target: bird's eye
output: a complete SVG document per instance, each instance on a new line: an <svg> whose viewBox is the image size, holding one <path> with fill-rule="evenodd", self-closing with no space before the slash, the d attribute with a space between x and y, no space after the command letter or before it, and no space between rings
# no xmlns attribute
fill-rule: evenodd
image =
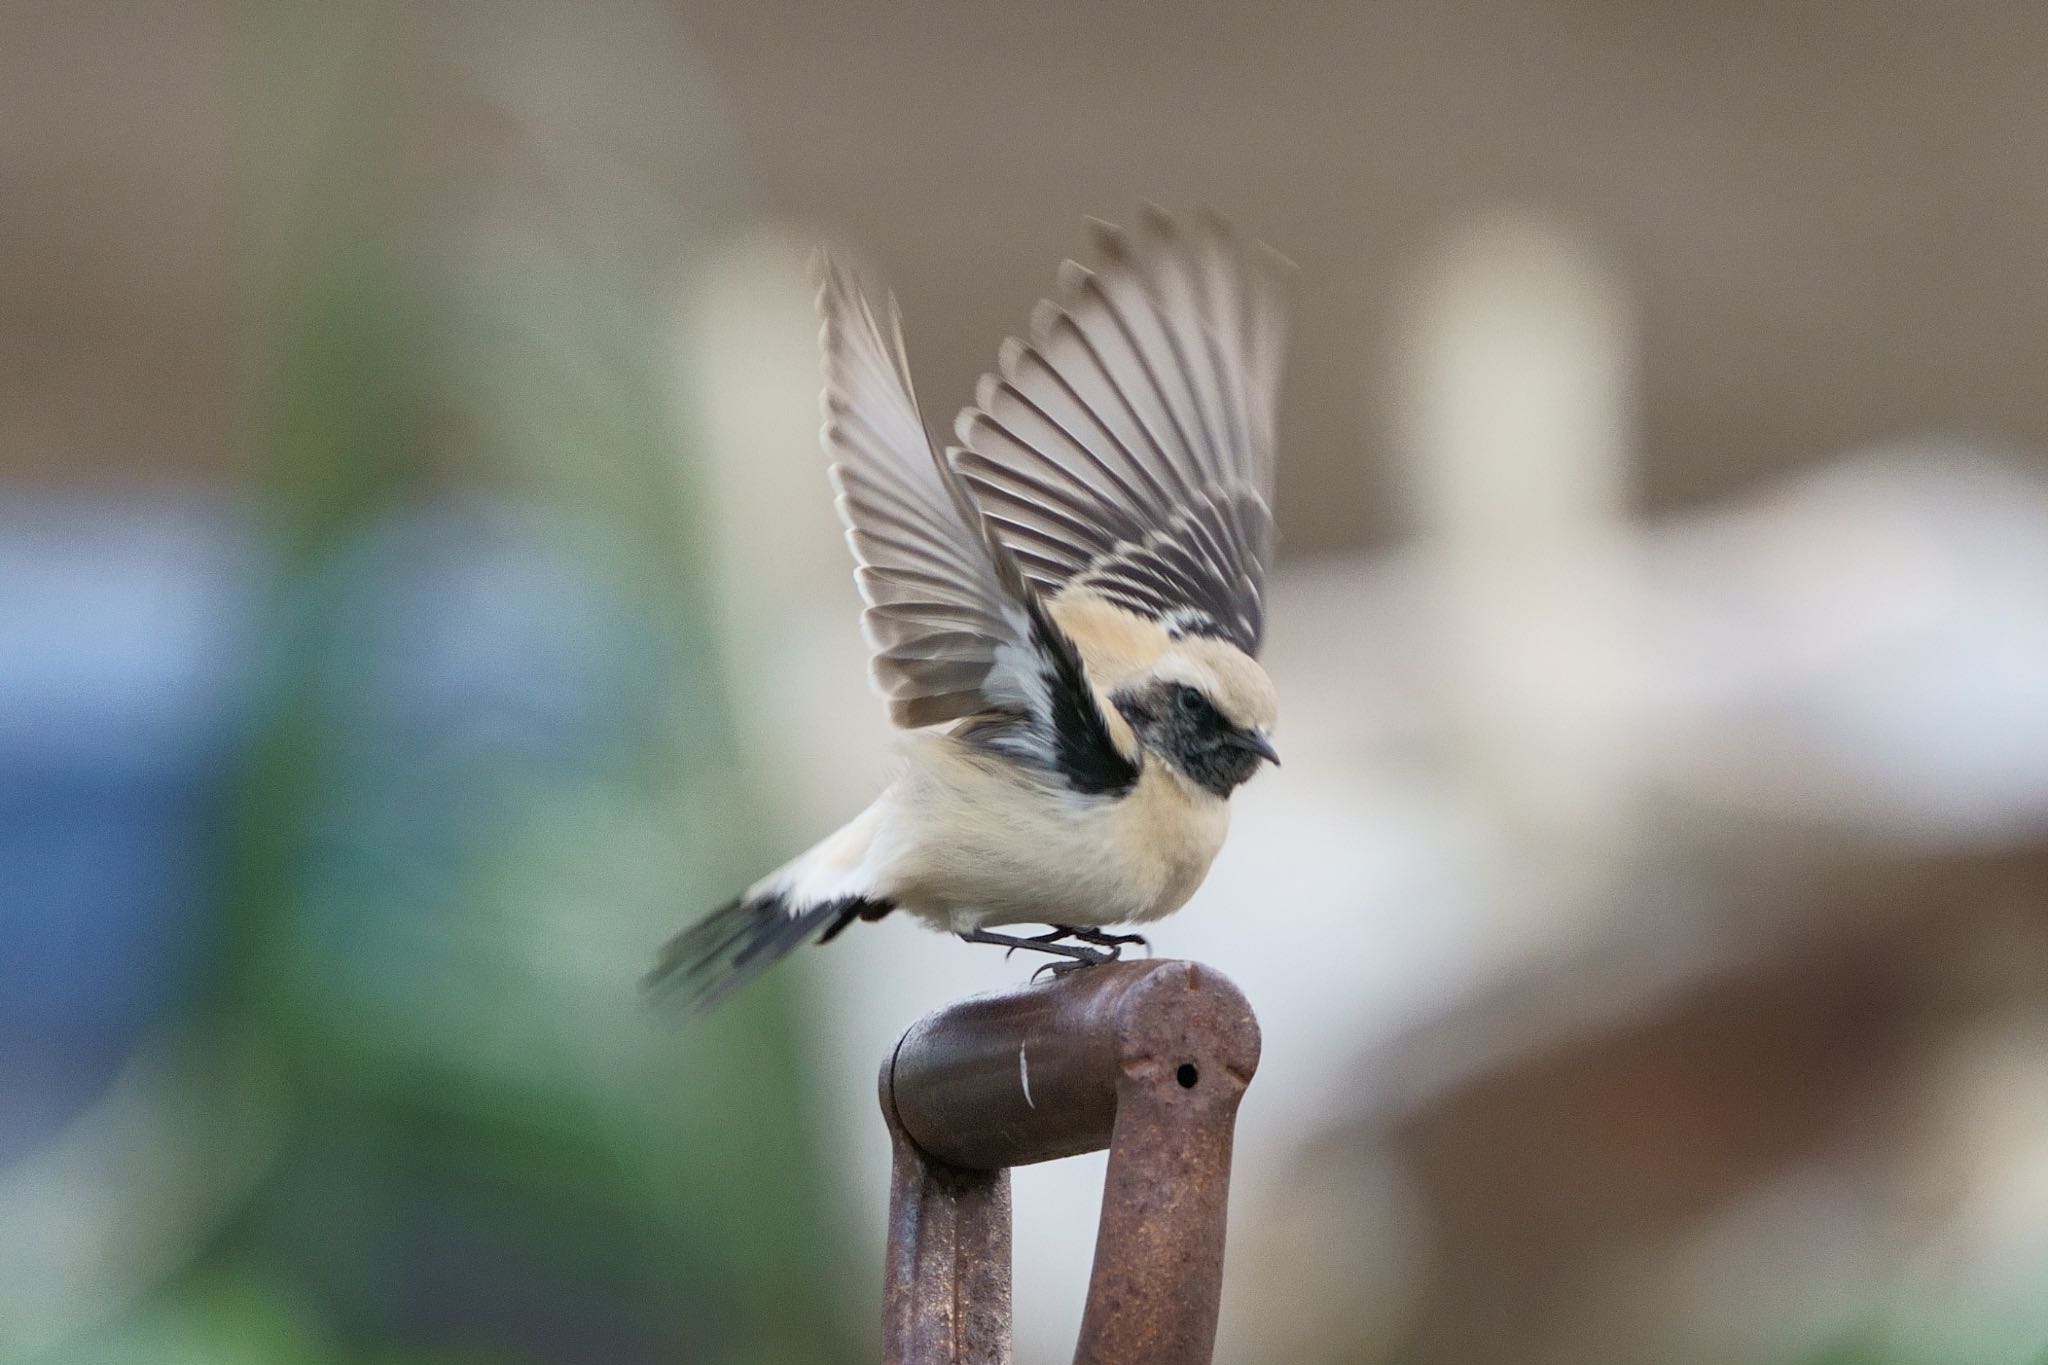
<svg viewBox="0 0 2048 1365"><path fill-rule="evenodd" d="M1196 690L1183 685L1176 688L1175 701L1178 710L1185 715L1195 715L1204 709L1204 700Z"/></svg>

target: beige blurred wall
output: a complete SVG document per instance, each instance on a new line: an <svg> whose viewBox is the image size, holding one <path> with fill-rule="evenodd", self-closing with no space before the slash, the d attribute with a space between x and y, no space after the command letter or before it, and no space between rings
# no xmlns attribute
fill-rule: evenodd
<svg viewBox="0 0 2048 1365"><path fill-rule="evenodd" d="M751 204L863 245L901 293L928 402L947 410L1043 291L1085 212L1115 216L1140 197L1212 201L1301 263L1299 321L1285 409L1282 521L1294 552L1389 532L1404 521L1389 454L1390 336L1403 279L1450 224L1506 203L1552 211L1603 241L1634 288L1642 341L1644 491L1653 509L1716 496L1763 472L1929 426L2048 445L2048 74L2048 11L2023 5L1475 4L1426 0L1258 5L838 3L677 1L676 13L703 62L675 79L718 86L761 192ZM0 49L0 473L69 481L230 469L237 238L230 132L246 111L235 14L197 0L9 7Z"/></svg>
<svg viewBox="0 0 2048 1365"><path fill-rule="evenodd" d="M154 478L166 472L224 472L230 444L229 191L229 32L225 7L193 0L67 0L60 4L18 4L0 9L0 475L71 485Z"/></svg>
<svg viewBox="0 0 2048 1365"><path fill-rule="evenodd" d="M720 3L680 0L688 24L726 88L772 206L863 242L901 292L926 402L949 407L1050 282L1055 261L1079 247L1078 215L1122 213L1136 197L1211 200L1301 264L1299 320L1283 415L1282 521L1290 550L1320 548L1403 524L1389 458L1388 344L1401 276L1449 222L1508 201L1560 212L1606 243L1636 287L1643 342L1645 494L1654 509L1715 496L1763 472L1930 425L2048 445L2048 9L2015 5L1686 3L1475 4L1428 0L1286 0L1234 7L1169 3Z"/></svg>

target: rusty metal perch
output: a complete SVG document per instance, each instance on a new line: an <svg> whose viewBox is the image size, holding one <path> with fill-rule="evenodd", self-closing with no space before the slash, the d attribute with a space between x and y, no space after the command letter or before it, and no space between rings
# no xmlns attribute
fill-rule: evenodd
<svg viewBox="0 0 2048 1365"><path fill-rule="evenodd" d="M1187 961L1107 963L1008 993L966 1000L927 1016L905 1034L880 1072L880 1098L894 1146L883 1324L884 1365L1008 1365L1011 1361L1011 1166L1110 1149L1093 1269L1075 1365L1206 1365L1212 1358L1221 1282L1228 1183L1236 1111L1259 1058L1259 1028L1241 992L1218 972Z"/></svg>

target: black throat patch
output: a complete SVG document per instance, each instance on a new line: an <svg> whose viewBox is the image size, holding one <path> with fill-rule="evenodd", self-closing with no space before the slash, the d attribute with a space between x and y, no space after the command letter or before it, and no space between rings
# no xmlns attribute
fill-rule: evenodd
<svg viewBox="0 0 2048 1365"><path fill-rule="evenodd" d="M1241 733L1201 693L1178 683L1158 682L1133 692L1119 693L1113 700L1143 744L1204 789L1225 799L1253 775L1264 760L1242 742Z"/></svg>

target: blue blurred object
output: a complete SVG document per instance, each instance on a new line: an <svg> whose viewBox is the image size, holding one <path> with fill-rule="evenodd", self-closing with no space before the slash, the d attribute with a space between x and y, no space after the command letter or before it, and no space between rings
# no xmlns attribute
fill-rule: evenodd
<svg viewBox="0 0 2048 1365"><path fill-rule="evenodd" d="M546 793L583 792L636 759L654 740L674 692L672 648L634 605L562 548L565 526L530 507L482 498L449 496L396 508L367 525L294 589L288 607L320 778L308 792L280 893L286 903L284 972L309 1008L319 999L343 1017L353 1046L382 1025L385 1045L444 1062L463 1051L448 1005L463 991L484 990L472 1003L534 999L514 933L499 922L522 900L492 879ZM632 1001L629 972L615 983L620 1003Z"/></svg>
<svg viewBox="0 0 2048 1365"><path fill-rule="evenodd" d="M205 968L219 873L225 779L252 670L251 610L257 585L251 536L229 506L199 496L141 501L15 494L0 511L0 944L0 1165L41 1143L93 1100L151 1026L189 1000Z"/></svg>

